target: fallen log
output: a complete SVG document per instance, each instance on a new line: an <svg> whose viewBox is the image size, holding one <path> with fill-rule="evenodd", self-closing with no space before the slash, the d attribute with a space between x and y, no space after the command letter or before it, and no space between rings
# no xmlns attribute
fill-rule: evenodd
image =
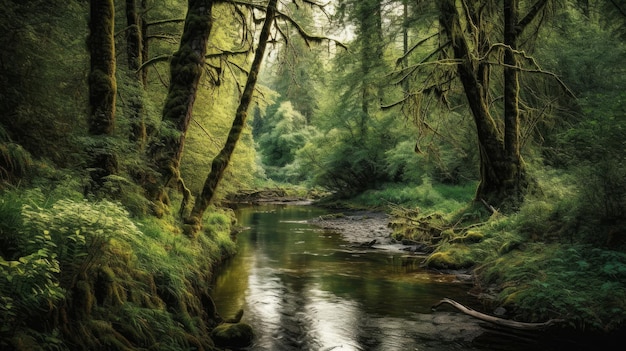
<svg viewBox="0 0 626 351"><path fill-rule="evenodd" d="M488 322L503 327L527 331L542 331L556 324L564 322L562 319L551 319L546 322L540 323L530 323L514 321L492 316L476 311L448 298L444 298L431 308L434 310L445 303L449 304L463 313L483 321Z"/></svg>

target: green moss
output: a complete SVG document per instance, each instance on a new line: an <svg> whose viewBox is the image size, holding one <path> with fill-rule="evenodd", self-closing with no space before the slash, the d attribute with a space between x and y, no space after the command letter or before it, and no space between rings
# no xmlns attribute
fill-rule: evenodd
<svg viewBox="0 0 626 351"><path fill-rule="evenodd" d="M225 323L218 326L211 332L211 336L217 346L228 348L242 348L250 345L254 337L254 333L252 327L245 323L237 323L233 324Z"/></svg>
<svg viewBox="0 0 626 351"><path fill-rule="evenodd" d="M436 252L429 256L426 261L426 265L431 268L438 269L462 269L471 267L475 264L470 255L470 250L464 246L453 246L445 250Z"/></svg>
<svg viewBox="0 0 626 351"><path fill-rule="evenodd" d="M469 230L463 236L457 237L451 239L451 242L458 243L467 243L465 244L477 243L483 240L485 236L483 233L475 230ZM443 237L443 232L442 235Z"/></svg>

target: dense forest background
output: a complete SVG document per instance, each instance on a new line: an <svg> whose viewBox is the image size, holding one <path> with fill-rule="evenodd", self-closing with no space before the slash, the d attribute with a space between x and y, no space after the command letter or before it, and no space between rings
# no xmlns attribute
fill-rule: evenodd
<svg viewBox="0 0 626 351"><path fill-rule="evenodd" d="M560 318L576 329L612 332L621 329L626 318L626 82L626 0L512 0L496 1L362 0L331 1L327 6L315 1L107 0L2 1L0 17L0 206L0 346L22 350L45 349L212 349L215 344L210 331L224 319L216 314L209 292L211 273L219 262L236 251L230 235L235 226L227 200L244 189L283 188L302 196L322 194L339 203L379 208L393 213L397 238L422 242L433 250L426 264L439 269L474 268L477 287L495 303L509 306L515 318L532 321Z"/></svg>

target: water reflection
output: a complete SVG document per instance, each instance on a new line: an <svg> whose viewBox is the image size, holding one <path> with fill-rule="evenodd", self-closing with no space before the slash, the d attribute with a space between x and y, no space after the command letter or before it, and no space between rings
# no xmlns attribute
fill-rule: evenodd
<svg viewBox="0 0 626 351"><path fill-rule="evenodd" d="M356 251L349 248L338 233L328 232L308 225L304 220L325 214L325 210L309 206L282 206L276 205L237 210L239 223L251 228L238 236L238 254L223 269L218 276L213 294L220 314L227 318L233 316L240 307L245 310L243 321L252 325L257 335L252 350L467 350L467 342L482 331L476 321L457 313L443 313L431 314L430 307L443 297L452 297L462 301L467 298L466 287L454 282L454 277L430 274L418 268L419 259L408 257L401 252Z"/></svg>

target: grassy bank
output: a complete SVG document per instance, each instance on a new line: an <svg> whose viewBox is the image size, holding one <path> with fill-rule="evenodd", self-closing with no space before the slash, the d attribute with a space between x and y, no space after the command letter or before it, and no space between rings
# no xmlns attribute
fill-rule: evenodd
<svg viewBox="0 0 626 351"><path fill-rule="evenodd" d="M105 200L95 201L84 200L82 195L70 186L60 186L53 189L15 189L3 192L0 198L0 348L20 350L126 350L147 349L170 350L208 350L214 347L209 335L214 326L220 321L209 293L212 270L223 258L234 253L235 245L230 237L233 215L226 210L214 209L205 217L204 232L195 239L181 234L180 225L171 215L158 219L129 213L121 204Z"/></svg>
<svg viewBox="0 0 626 351"><path fill-rule="evenodd" d="M624 222L607 221L589 210L590 204L580 197L586 193L557 175L546 174L537 186L541 189L528 197L519 212L509 215L493 212L481 203L471 203L475 184L467 184L462 186L436 185L427 181L419 185L409 186L391 185L376 191L369 191L346 203L355 206L359 205L384 209L392 214L392 225L396 238L414 240L430 246L433 252L423 263L428 267L440 270L468 270L474 273L475 284L472 293L481 298L489 308L505 307L507 318L531 322L542 322L553 318L564 319L567 327L586 331L613 332L623 329L626 318L626 255L623 244Z"/></svg>

